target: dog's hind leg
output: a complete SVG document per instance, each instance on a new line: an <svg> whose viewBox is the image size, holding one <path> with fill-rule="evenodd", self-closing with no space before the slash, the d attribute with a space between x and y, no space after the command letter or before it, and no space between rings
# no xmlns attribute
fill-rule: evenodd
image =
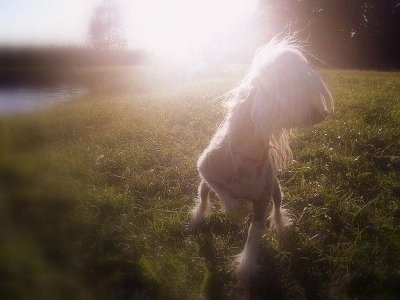
<svg viewBox="0 0 400 300"><path fill-rule="evenodd" d="M237 257L236 261L238 264L236 271L236 274L239 280L246 282L253 276L254 276L257 270L257 250L265 228L266 218L266 210L271 194L267 193L263 195L264 196L253 203L253 214L252 221L248 230L248 233L244 249ZM268 199L264 199L266 195Z"/></svg>
<svg viewBox="0 0 400 300"><path fill-rule="evenodd" d="M210 188L203 179L198 188L198 197L195 202L197 202L195 206L192 210L192 215L191 226L195 228L199 226L204 220L208 214L209 204L208 195L209 197Z"/></svg>
<svg viewBox="0 0 400 300"><path fill-rule="evenodd" d="M289 216L288 210L282 207L282 197L283 195L277 177L273 174L272 183L272 190L273 208L269 218L270 220L270 228L274 229L278 234L282 233L285 227L291 225L292 221Z"/></svg>

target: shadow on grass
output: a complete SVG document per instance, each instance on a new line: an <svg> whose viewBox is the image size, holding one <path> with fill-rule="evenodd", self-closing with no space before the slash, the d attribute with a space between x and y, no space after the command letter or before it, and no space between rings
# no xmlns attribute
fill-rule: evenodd
<svg viewBox="0 0 400 300"><path fill-rule="evenodd" d="M95 224L86 223L76 217L77 209L73 198L54 195L46 197L42 194L36 195L24 191L18 192L7 193L0 206L0 266L0 294L6 299L155 299L160 297L160 293L156 284L143 278L143 270L132 258L122 256L114 242L101 236ZM3 186L0 190L7 190Z"/></svg>
<svg viewBox="0 0 400 300"><path fill-rule="evenodd" d="M316 299L322 299L318 296L319 286L312 274L307 273L306 261L312 258L304 258L304 253L297 253L291 258L289 262L282 262L277 251L267 244L261 245L258 252L258 256L259 268L257 276L252 279L248 284L244 285L236 280L234 273L233 257L227 257L225 253L219 253L216 244L219 235L226 235L228 225L230 233L236 236L240 236L244 246L246 236L247 228L230 222L225 223L213 217L208 223L203 225L194 235L200 248L199 254L207 260L206 264L207 268L202 285L202 294L205 299L299 299L303 298ZM291 241L284 244L288 251L294 251L298 248L295 241ZM232 268L227 271L227 266L223 267L222 260L230 260L232 263Z"/></svg>

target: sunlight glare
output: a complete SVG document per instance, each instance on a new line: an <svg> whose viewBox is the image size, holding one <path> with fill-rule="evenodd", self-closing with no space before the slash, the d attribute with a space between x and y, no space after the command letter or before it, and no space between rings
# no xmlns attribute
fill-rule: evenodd
<svg viewBox="0 0 400 300"><path fill-rule="evenodd" d="M156 0L150 0L146 1L133 1L129 6L127 22L127 31L128 40L132 41L136 41L145 48L158 54L166 54L178 56L205 48L217 42L219 38L227 34L232 34L233 31L250 16L255 6L256 0L172 0L168 1Z"/></svg>

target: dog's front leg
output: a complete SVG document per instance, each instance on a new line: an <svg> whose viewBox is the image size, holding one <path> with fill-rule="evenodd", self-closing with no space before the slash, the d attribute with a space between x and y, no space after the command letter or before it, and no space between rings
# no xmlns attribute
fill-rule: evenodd
<svg viewBox="0 0 400 300"><path fill-rule="evenodd" d="M192 216L191 227L194 228L198 227L204 220L206 217L208 213L209 206L209 202L208 195L209 197L210 188L203 179L198 188L198 197L196 200L196 204L192 211Z"/></svg>
<svg viewBox="0 0 400 300"><path fill-rule="evenodd" d="M247 238L244 249L238 256L236 260L238 264L236 271L236 274L239 280L243 281L247 281L254 276L257 270L257 250L262 236L265 228L266 218L266 210L271 194L270 192L266 192L265 194L256 201L253 202L253 212L252 221L249 228Z"/></svg>
<svg viewBox="0 0 400 300"><path fill-rule="evenodd" d="M269 218L270 220L270 227L275 230L278 234L282 234L285 227L292 224L288 209L282 208L282 201L283 195L277 178L274 174L272 177L272 191L273 205L273 209Z"/></svg>

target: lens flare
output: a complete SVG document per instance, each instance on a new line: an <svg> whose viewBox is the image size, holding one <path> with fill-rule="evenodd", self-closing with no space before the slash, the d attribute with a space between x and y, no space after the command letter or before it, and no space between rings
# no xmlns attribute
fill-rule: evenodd
<svg viewBox="0 0 400 300"><path fill-rule="evenodd" d="M129 44L133 47L137 45L158 54L166 54L170 55L181 56L187 53L192 53L216 44L219 39L227 35L234 36L233 32L241 26L251 14L256 4L256 0L172 0L168 1L154 0L132 2L127 6L126 17L126 25Z"/></svg>

